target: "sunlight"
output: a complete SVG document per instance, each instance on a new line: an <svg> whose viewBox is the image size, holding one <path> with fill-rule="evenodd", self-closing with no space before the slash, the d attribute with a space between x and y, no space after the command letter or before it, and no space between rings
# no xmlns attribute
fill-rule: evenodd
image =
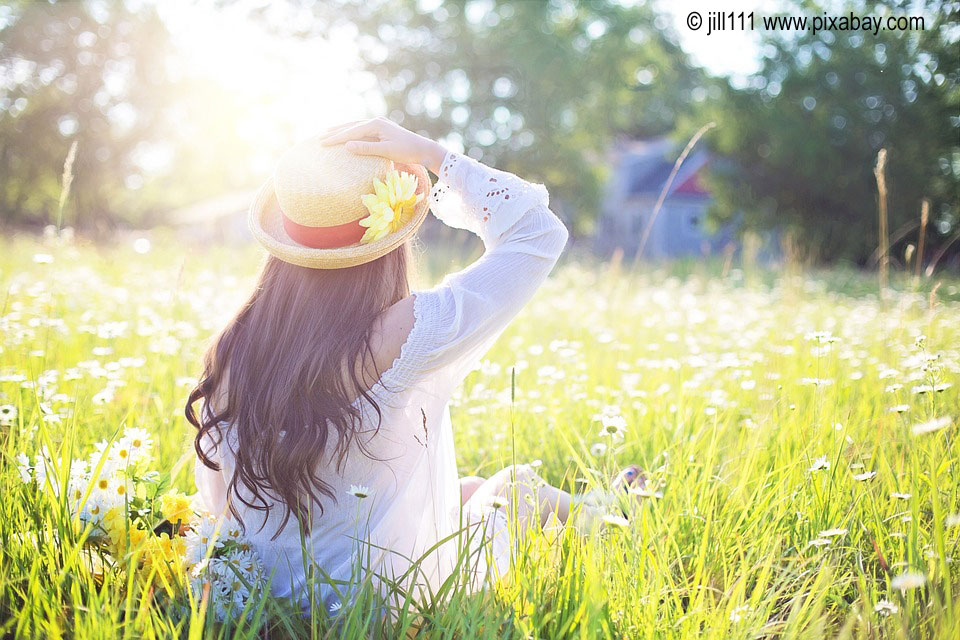
<svg viewBox="0 0 960 640"><path fill-rule="evenodd" d="M197 76L223 90L229 104L204 104L204 109L229 109L228 115L235 123L237 135L252 146L264 150L253 159L256 168L263 169L275 159L275 150L340 122L378 115L383 109L382 100L374 93L374 76L361 70L353 25L334 30L322 37L303 37L270 30L263 19L256 21L249 16L249 2L216 9L211 3L166 2L159 5L161 15L168 24L177 48L173 63L183 75ZM298 27L309 23L309 14L295 16Z"/></svg>

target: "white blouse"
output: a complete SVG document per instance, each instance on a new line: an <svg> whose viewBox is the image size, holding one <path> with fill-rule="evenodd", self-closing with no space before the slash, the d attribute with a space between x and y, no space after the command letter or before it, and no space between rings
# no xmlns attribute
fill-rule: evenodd
<svg viewBox="0 0 960 640"><path fill-rule="evenodd" d="M430 196L433 214L447 225L479 234L485 245L484 255L465 269L447 276L432 289L413 292L415 321L398 358L370 390L382 410L381 428L375 435L376 415L361 397L357 402L363 416L360 434L371 457L355 449L348 453L342 474L335 473L330 450L318 454L318 462L331 470L324 477L338 500L324 502L324 514L312 514L312 531L302 533L293 515L273 541L283 512L278 506L265 515L235 501L247 535L272 578L271 589L276 597L294 597L307 607L307 571L327 609L348 598L353 588L365 578L381 589L385 578L400 584L417 599L425 599L455 572L469 590L479 588L488 577L502 576L511 562L504 509L491 505L461 504L453 435L448 406L449 397L547 277L567 242L568 231L548 207L548 193L543 185L529 183L512 174L488 167L464 155L447 153ZM223 425L226 447L204 446L221 465L219 473L196 461L195 474L201 505L213 514L228 514L226 488L234 472L236 441L228 425ZM369 496L360 500L349 492L352 484L369 488ZM419 560L419 570L409 570Z"/></svg>

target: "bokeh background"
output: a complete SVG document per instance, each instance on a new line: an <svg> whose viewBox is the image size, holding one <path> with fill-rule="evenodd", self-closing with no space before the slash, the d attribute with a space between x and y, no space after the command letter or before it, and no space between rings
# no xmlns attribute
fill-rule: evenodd
<svg viewBox="0 0 960 640"><path fill-rule="evenodd" d="M956 269L960 183L960 31L957 1L812 1L476 0L283 0L272 2L241 0L77 0L65 2L5 2L0 8L0 224L6 234L65 228L103 241L123 231L166 231L184 237L244 242L243 210L285 146L342 121L383 115L482 161L549 185L554 207L573 230L574 246L589 252L672 259L746 251L773 261L787 258L870 267L883 260L912 269ZM762 16L902 16L923 18L922 28L905 31L765 31ZM710 34L686 26L689 11L755 12L755 27ZM886 222L878 216L877 156L885 148ZM672 179L669 175L688 140L707 123L712 123ZM884 254L878 236L884 223L891 248Z"/></svg>

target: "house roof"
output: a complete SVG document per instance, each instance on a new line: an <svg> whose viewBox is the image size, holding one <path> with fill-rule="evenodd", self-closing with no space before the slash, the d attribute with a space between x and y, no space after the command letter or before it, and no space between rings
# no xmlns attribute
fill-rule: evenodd
<svg viewBox="0 0 960 640"><path fill-rule="evenodd" d="M669 138L656 138L650 140L632 141L623 145L620 156L621 170L624 176L627 197L658 196L664 187L682 150ZM680 195L705 197L710 194L704 187L699 175L701 171L711 160L711 155L706 151L694 149L688 156L680 167L667 195Z"/></svg>

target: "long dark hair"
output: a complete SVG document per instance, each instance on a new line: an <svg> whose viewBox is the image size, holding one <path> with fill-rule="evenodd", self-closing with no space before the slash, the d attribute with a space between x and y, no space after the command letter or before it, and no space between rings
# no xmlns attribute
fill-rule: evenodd
<svg viewBox="0 0 960 640"><path fill-rule="evenodd" d="M354 403L361 396L374 408L378 429L382 413L363 379L371 364L378 378L370 340L373 323L386 308L409 295L408 268L411 256L407 242L403 246L376 260L354 267L329 270L303 268L269 256L254 292L205 353L203 375L186 402L185 417L198 431L194 444L198 457L208 468L220 470L200 444L206 434L218 445L223 437L217 425L225 421L237 434L236 471L227 488L231 513L240 521L232 496L265 515L271 509L263 494L279 496L285 513L274 540L293 512L302 527L308 530L310 507L315 503L323 514L322 496L337 501L318 464L330 438L336 438L332 456L339 474L352 443L365 450L356 433L360 423L360 411ZM237 489L241 481L253 500L247 501ZM199 418L193 404L202 399L202 409Z"/></svg>

